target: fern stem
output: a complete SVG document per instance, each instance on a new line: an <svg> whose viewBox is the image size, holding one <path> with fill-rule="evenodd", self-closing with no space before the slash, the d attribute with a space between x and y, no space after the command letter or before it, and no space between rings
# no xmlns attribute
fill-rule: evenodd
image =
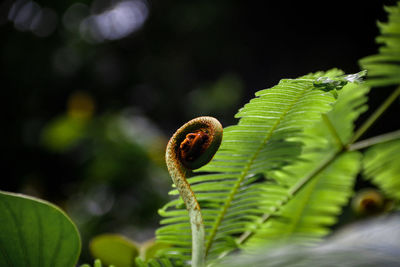
<svg viewBox="0 0 400 267"><path fill-rule="evenodd" d="M331 156L324 160L321 164L305 177L302 179L289 190L289 194L291 198L303 188L306 184L323 171L344 151L342 150L338 151L338 152L331 154Z"/></svg>
<svg viewBox="0 0 400 267"><path fill-rule="evenodd" d="M189 184L186 179L189 172L179 161L176 161L175 153L173 148L176 142L171 143L172 138L167 147L166 160L168 169L172 179L177 188L182 199L185 204L189 214L192 234L192 266L196 267L200 267L204 266L205 253L204 252L204 240L205 234L203 221L199 204Z"/></svg>
<svg viewBox="0 0 400 267"><path fill-rule="evenodd" d="M396 99L400 94L400 85L396 90L392 92L392 93L376 111L368 118L365 122L356 132L350 142L350 144L351 144L358 140L375 122L389 107Z"/></svg>
<svg viewBox="0 0 400 267"><path fill-rule="evenodd" d="M203 220L200 207L194 193L191 189L190 185L186 178L191 172L191 170L199 168L209 162L219 148L222 138L222 127L217 119L210 117L200 117L190 121L177 130L168 143L166 151L166 163L171 177L178 190L181 197L189 213L192 235L192 267L201 267L205 266L205 233Z"/></svg>
<svg viewBox="0 0 400 267"><path fill-rule="evenodd" d="M340 149L341 149L345 146L344 145L339 135L334 126L327 115L326 114L322 114L322 118L324 122L327 126L332 135L337 143Z"/></svg>
<svg viewBox="0 0 400 267"><path fill-rule="evenodd" d="M397 139L400 139L400 130L398 130L392 132L376 136L350 145L348 149L349 151L353 151L363 149L371 146L377 144L386 142Z"/></svg>
<svg viewBox="0 0 400 267"><path fill-rule="evenodd" d="M316 168L310 173L291 188L288 192L288 197L279 202L278 203L273 212L264 214L260 220L260 224L264 224L273 214L280 210L280 208L286 204L305 186L315 177L327 168L343 151L343 149L333 154L326 159ZM254 233L254 231L246 231L241 235L237 241L239 245L247 241ZM221 256L221 257L226 255L227 253Z"/></svg>

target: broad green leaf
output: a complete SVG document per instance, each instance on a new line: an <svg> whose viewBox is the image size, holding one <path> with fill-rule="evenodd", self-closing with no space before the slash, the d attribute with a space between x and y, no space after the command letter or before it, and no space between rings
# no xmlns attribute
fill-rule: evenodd
<svg viewBox="0 0 400 267"><path fill-rule="evenodd" d="M400 199L400 140L392 141L376 145L368 149L363 160L364 170L364 175L380 188L388 196L397 200L399 205Z"/></svg>
<svg viewBox="0 0 400 267"><path fill-rule="evenodd" d="M17 194L0 191L0 265L5 267L9 266L52 267L73 267L77 262L81 247L79 234L77 228L64 212L54 205L42 200L20 194Z"/></svg>
<svg viewBox="0 0 400 267"><path fill-rule="evenodd" d="M135 266L135 259L139 254L139 250L134 242L120 235L112 234L105 234L94 237L91 241L90 244L90 251L94 258L100 259L103 264L109 265L113 265L117 267L131 267Z"/></svg>

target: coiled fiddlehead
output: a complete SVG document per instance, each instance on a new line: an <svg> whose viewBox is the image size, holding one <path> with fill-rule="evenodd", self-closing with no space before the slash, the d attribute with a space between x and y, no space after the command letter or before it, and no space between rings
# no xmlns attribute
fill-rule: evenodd
<svg viewBox="0 0 400 267"><path fill-rule="evenodd" d="M190 176L193 170L201 167L209 162L219 148L222 138L222 133L223 129L219 121L212 117L198 117L188 122L178 129L168 142L166 153L166 163L171 177L179 192L184 202L189 213L192 233L192 266L204 266L205 256L205 237L204 226L199 204L186 178Z"/></svg>

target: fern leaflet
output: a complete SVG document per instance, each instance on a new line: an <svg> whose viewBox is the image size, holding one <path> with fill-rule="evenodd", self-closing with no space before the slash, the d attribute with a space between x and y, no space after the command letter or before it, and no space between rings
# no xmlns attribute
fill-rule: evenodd
<svg viewBox="0 0 400 267"><path fill-rule="evenodd" d="M400 152L400 139L376 145L368 149L363 160L364 169L364 173L367 178L370 179L384 191L388 196L398 201L397 206L400 201L400 161L398 156Z"/></svg>
<svg viewBox="0 0 400 267"><path fill-rule="evenodd" d="M274 245L279 242L295 241L301 243L315 242L330 231L329 227L336 222L336 218L344 204L346 204L351 194L354 181L359 169L360 161L360 153L345 152L343 145L348 143L352 135L354 126L353 122L366 108L365 103L367 99L364 95L368 92L368 88L362 85L348 84L340 91L338 99L333 108L327 115L328 121L322 120L311 127L306 129L302 138L305 145L302 157L303 160L274 173L275 180L286 184L293 189L288 192L294 192L299 187L297 184L305 185L293 199L281 203L276 207L278 211L270 215L259 231L245 244L245 248L252 250L263 244ZM306 185L303 181L309 181ZM332 130L336 132L331 134Z"/></svg>
<svg viewBox="0 0 400 267"><path fill-rule="evenodd" d="M396 85L400 84L400 2L398 2L397 6L385 7L385 10L388 12L389 18L387 23L377 23L380 29L381 35L377 37L376 41L383 45L379 50L379 54L374 55L363 58L360 62L361 67L367 70L369 78L367 81L368 85L375 86L383 86Z"/></svg>

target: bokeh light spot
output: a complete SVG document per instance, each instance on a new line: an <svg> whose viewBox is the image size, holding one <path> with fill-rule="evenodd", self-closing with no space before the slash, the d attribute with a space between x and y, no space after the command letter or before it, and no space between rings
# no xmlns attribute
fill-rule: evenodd
<svg viewBox="0 0 400 267"><path fill-rule="evenodd" d="M87 93L82 91L78 91L78 92L73 93L69 98L67 105L67 111L69 116L73 118L80 119L86 119L91 118L93 114L95 109L95 104L93 98Z"/></svg>
<svg viewBox="0 0 400 267"><path fill-rule="evenodd" d="M83 38L90 42L101 42L107 40L114 40L123 38L138 30L143 25L147 18L149 11L146 3L141 0L129 0L127 1L123 1L116 4L114 6L100 14L90 16L83 20L80 26L80 31Z"/></svg>
<svg viewBox="0 0 400 267"><path fill-rule="evenodd" d="M69 7L63 16L62 21L65 28L72 32L79 31L79 26L83 19L87 17L89 14L89 8L87 5L80 3L76 3Z"/></svg>
<svg viewBox="0 0 400 267"><path fill-rule="evenodd" d="M36 35L40 37L44 37L48 36L54 32L57 26L57 22L58 18L54 10L47 8L42 8L35 2L31 1L19 0L14 3L10 9L8 16L9 20L14 22L15 28L21 31L30 31Z"/></svg>

